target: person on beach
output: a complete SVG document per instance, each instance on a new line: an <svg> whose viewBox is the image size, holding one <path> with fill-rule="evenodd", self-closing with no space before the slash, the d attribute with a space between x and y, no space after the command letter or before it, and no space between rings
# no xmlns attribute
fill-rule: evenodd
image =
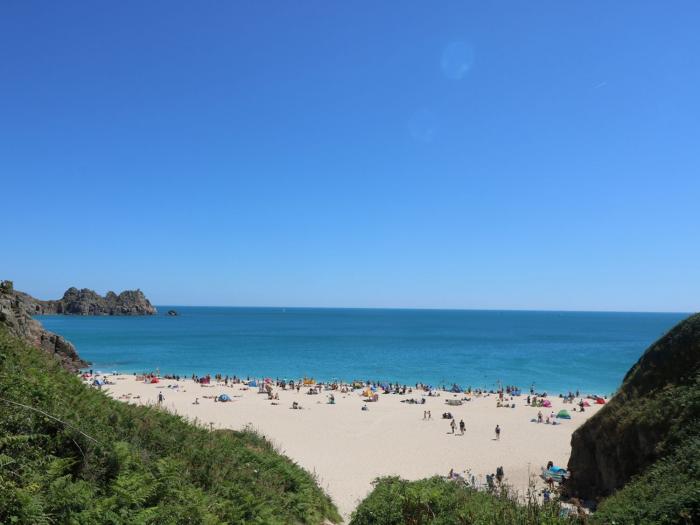
<svg viewBox="0 0 700 525"><path fill-rule="evenodd" d="M500 426L497 424L495 428L495 432L496 438L494 439L499 440L500 440L500 436L501 432Z"/></svg>
<svg viewBox="0 0 700 525"><path fill-rule="evenodd" d="M464 435L465 430L466 426L463 420L460 420L459 426L460 428L461 435Z"/></svg>
<svg viewBox="0 0 700 525"><path fill-rule="evenodd" d="M164 400L164 396L162 392L159 392L158 397L158 405L162 405L162 404Z"/></svg>
<svg viewBox="0 0 700 525"><path fill-rule="evenodd" d="M456 425L455 420L453 419L451 419L450 427L451 429L451 433L453 434L455 433Z"/></svg>

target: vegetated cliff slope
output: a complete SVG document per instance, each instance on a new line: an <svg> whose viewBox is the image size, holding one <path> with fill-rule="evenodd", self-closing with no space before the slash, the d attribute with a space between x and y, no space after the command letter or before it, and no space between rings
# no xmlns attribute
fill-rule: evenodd
<svg viewBox="0 0 700 525"><path fill-rule="evenodd" d="M1 281L0 286L0 326L5 326L10 333L31 345L41 349L55 358L68 370L75 371L88 365L80 358L72 344L61 336L45 330L41 324L31 317L36 311L33 298L21 292L15 291L11 281Z"/></svg>
<svg viewBox="0 0 700 525"><path fill-rule="evenodd" d="M26 302L32 306L35 315L46 314L91 315L123 315L127 316L152 315L156 313L156 309L139 289L123 291L119 294L110 291L103 297L89 289L79 289L72 287L66 291L61 299L44 301L33 298L26 294L22 294Z"/></svg>
<svg viewBox="0 0 700 525"><path fill-rule="evenodd" d="M568 467L572 473L568 485L569 494L580 497L598 499L613 494L632 480L628 492L632 491L633 484L643 492L649 492L649 496L637 502L637 506L652 505L652 498L688 474L688 469L697 468L697 460L684 465L679 458L685 457L689 447L697 447L700 434L700 314L696 314L681 322L648 349L626 375L618 392L602 410L578 429L572 436L572 452ZM679 522L671 515L678 513L696 512L698 503L673 501L664 501L668 508L668 522ZM692 492L698 490L698 473L689 477L691 494L686 497L692 499ZM675 475L668 470L676 463L680 469ZM614 497L601 506L612 508ZM678 500L677 490L675 495L667 494L671 499ZM656 502L657 510L663 502Z"/></svg>
<svg viewBox="0 0 700 525"><path fill-rule="evenodd" d="M6 326L0 324L0 523L31 524L68 523L139 524L227 524L248 523L277 525L298 524L319 525L328 521L338 522L340 518L335 508L310 474L276 451L266 440L251 432L213 431L187 423L182 418L153 407L135 406L110 399L100 391L85 385L44 353L11 334Z"/></svg>

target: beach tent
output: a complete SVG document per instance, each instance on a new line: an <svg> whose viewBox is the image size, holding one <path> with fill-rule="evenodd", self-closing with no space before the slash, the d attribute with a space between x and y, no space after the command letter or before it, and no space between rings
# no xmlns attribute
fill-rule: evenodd
<svg viewBox="0 0 700 525"><path fill-rule="evenodd" d="M231 401L230 397L226 394L223 394L219 396L218 400L222 402L224 402Z"/></svg>
<svg viewBox="0 0 700 525"><path fill-rule="evenodd" d="M604 399L599 397L600 398L596 398L596 404L601 404L599 405L605 404L605 400Z"/></svg>
<svg viewBox="0 0 700 525"><path fill-rule="evenodd" d="M542 469L542 477L546 480L552 479L557 482L561 482L564 480L569 478L569 474L567 470L561 467L553 466L548 469Z"/></svg>
<svg viewBox="0 0 700 525"><path fill-rule="evenodd" d="M93 383L93 384L97 386L101 386L105 384L104 380L99 379L95 379Z"/></svg>
<svg viewBox="0 0 700 525"><path fill-rule="evenodd" d="M542 404L543 407L551 407L551 402L548 400L544 400Z"/></svg>
<svg viewBox="0 0 700 525"><path fill-rule="evenodd" d="M366 397L372 397L373 395L373 394L372 390L368 388L368 389L365 390L362 395Z"/></svg>
<svg viewBox="0 0 700 525"><path fill-rule="evenodd" d="M521 394L521 390L517 389L519 390L513 390L511 391L511 395L516 396L520 396Z"/></svg>
<svg viewBox="0 0 700 525"><path fill-rule="evenodd" d="M157 377L153 377L152 379L151 377L150 383L153 384L158 383L159 381Z"/></svg>
<svg viewBox="0 0 700 525"><path fill-rule="evenodd" d="M459 393L462 390L459 385L455 384L454 383L451 389L451 392L455 393Z"/></svg>
<svg viewBox="0 0 700 525"><path fill-rule="evenodd" d="M250 381L248 386L251 387L257 387L257 382L255 380L251 380L253 381Z"/></svg>
<svg viewBox="0 0 700 525"><path fill-rule="evenodd" d="M556 417L558 418L567 419L571 419L571 416L567 410L562 409L562 410L559 411Z"/></svg>
<svg viewBox="0 0 700 525"><path fill-rule="evenodd" d="M587 401L583 401L582 405L585 407L590 407L590 403Z"/></svg>

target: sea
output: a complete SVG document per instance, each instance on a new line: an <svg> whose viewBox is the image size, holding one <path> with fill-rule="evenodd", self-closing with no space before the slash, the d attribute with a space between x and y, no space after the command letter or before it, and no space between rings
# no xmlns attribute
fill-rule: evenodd
<svg viewBox="0 0 700 525"><path fill-rule="evenodd" d="M578 390L582 393L612 394L619 386L624 376L646 348L686 316L680 313L618 313L580 312L375 309L205 307L159 306L157 316L123 317L38 316L47 329L60 334L75 344L80 355L92 363L91 368L105 372L137 372L158 371L162 374L199 375L218 373L246 378L270 377L283 379L314 378L318 380L367 380L408 384L424 384L493 389L505 384L555 394ZM177 316L166 315L171 308L178 312Z"/></svg>

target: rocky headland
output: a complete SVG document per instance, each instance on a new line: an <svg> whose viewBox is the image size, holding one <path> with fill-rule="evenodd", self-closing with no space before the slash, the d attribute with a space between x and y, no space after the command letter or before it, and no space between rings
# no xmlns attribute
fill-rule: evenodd
<svg viewBox="0 0 700 525"><path fill-rule="evenodd" d="M35 300L30 296L22 292L15 291L11 281L1 281L0 286L0 324L6 326L10 333L32 345L52 355L67 369L74 372L88 365L88 363L81 359L73 345L61 336L45 330L40 322L36 321L32 317L36 312Z"/></svg>
<svg viewBox="0 0 700 525"><path fill-rule="evenodd" d="M58 314L73 315L118 315L129 316L152 315L158 312L140 289L123 291L119 295L110 290L104 297L92 290L72 287L66 291L61 299L44 301L36 299L26 294L21 294L26 302L33 308L34 315Z"/></svg>
<svg viewBox="0 0 700 525"><path fill-rule="evenodd" d="M41 324L32 316L51 314L74 315L106 315L125 316L152 315L157 312L141 290L125 291L119 294L110 291L103 297L92 290L70 287L59 300L39 300L23 292L15 290L13 281L0 281L0 323L6 326L12 334L24 340L33 346L40 348L56 357L66 369L75 371L89 364L81 359L73 345L61 336L45 330Z"/></svg>

